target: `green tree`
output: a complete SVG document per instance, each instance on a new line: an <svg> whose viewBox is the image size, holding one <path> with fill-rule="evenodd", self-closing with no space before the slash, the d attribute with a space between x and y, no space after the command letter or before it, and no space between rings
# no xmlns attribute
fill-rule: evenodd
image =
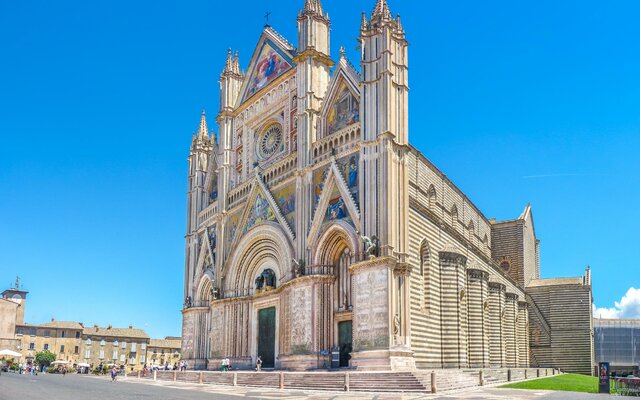
<svg viewBox="0 0 640 400"><path fill-rule="evenodd" d="M48 367L52 362L56 360L56 355L48 350L45 350L41 352L37 352L35 358L35 363L39 365L39 366L43 366Z"/></svg>

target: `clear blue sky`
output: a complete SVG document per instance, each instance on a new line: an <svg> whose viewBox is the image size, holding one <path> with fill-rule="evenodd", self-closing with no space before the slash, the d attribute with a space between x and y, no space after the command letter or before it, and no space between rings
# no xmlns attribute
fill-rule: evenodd
<svg viewBox="0 0 640 400"><path fill-rule="evenodd" d="M212 128L218 100L218 79L228 46L239 50L244 69L261 32L266 11L272 11L271 25L292 42L296 41L295 17L304 0L282 2L156 1L21 1L2 1L0 8L0 286L8 286L19 274L30 294L26 315L28 322L44 322L52 318L126 327L130 323L146 329L151 336L180 335L185 224L186 162L192 132L197 128L201 108L208 109ZM635 0L601 1L428 1L390 0L391 11L402 15L410 44L410 140L446 173L489 218L516 218L529 201L533 206L537 233L541 242L543 276L581 275L588 263L593 267L595 304L610 308L632 287L640 287L638 233L640 186L640 23L640 2ZM358 63L356 44L362 10L370 13L376 1L322 0L331 17L333 57L344 44L352 61Z"/></svg>

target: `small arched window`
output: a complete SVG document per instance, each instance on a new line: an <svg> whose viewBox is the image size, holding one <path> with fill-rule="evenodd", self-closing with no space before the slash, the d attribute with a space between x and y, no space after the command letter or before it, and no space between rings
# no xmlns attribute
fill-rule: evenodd
<svg viewBox="0 0 640 400"><path fill-rule="evenodd" d="M453 227L457 229L458 221L458 210L456 205L454 204L451 209L451 213L450 211L451 217L451 222Z"/></svg>
<svg viewBox="0 0 640 400"><path fill-rule="evenodd" d="M511 268L510 262L507 260L502 260L500 264L500 268L505 272L509 272Z"/></svg>
<svg viewBox="0 0 640 400"><path fill-rule="evenodd" d="M437 195L435 187L431 184L427 192L428 198L428 205L430 210L436 209L435 208L435 207L437 199Z"/></svg>

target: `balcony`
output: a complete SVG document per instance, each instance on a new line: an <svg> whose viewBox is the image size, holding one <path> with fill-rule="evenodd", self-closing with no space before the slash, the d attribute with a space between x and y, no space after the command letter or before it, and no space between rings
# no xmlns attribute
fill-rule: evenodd
<svg viewBox="0 0 640 400"><path fill-rule="evenodd" d="M203 226L205 225L218 214L219 210L218 205L218 201L215 201L198 214L198 226Z"/></svg>

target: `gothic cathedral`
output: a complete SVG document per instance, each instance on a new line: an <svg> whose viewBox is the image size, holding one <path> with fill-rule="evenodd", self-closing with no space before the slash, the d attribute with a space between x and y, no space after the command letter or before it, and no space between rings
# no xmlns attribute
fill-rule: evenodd
<svg viewBox="0 0 640 400"><path fill-rule="evenodd" d="M402 370L420 368L473 368L523 366L555 361L552 321L544 307L549 301L548 285L540 278L538 248L530 206L517 220L499 222L487 219L452 182L408 142L408 45L400 17L392 14L386 0L378 0L371 15L361 15L359 69L351 65L342 50L336 62L330 55L330 21L319 0L306 0L298 16L297 49L268 25L263 31L245 73L241 68L238 54L229 51L220 79L220 109L217 116L218 138L208 130L204 112L190 148L183 320L183 356L195 369L217 369L226 357L235 368L251 368L259 355L265 368L300 370L346 367L368 370ZM577 321L590 330L590 274L570 282L573 291L588 301L588 319ZM541 307L526 287L538 288ZM570 340L584 340L580 333ZM585 317L582 309L573 314Z"/></svg>

